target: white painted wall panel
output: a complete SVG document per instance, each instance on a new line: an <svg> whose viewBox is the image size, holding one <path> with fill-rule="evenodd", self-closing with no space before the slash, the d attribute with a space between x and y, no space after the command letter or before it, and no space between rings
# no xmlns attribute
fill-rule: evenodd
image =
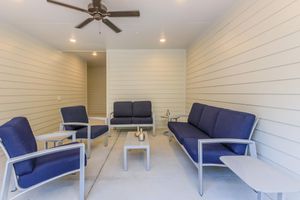
<svg viewBox="0 0 300 200"><path fill-rule="evenodd" d="M164 121L161 121L160 116L165 114L166 110L169 109L174 114L185 113L185 56L185 50L109 50L107 53L107 67L108 107L107 109L109 114L112 110L113 102L131 100L129 101L148 100L152 101L154 114L155 112L157 126L160 128L166 125Z"/></svg>
<svg viewBox="0 0 300 200"><path fill-rule="evenodd" d="M24 116L28 118L32 126L34 133L37 134L58 130L60 119L59 108L63 106L78 105L86 105L86 63L71 54L66 54L56 50L37 40L4 24L1 24L0 37L0 123L3 123L16 116Z"/></svg>
<svg viewBox="0 0 300 200"><path fill-rule="evenodd" d="M300 86L300 1L296 0L263 0L255 1L247 0L238 6L203 38L192 45L187 52L186 97L186 112L188 112L193 102L200 102L212 105L245 111L255 113L261 120L254 135L258 145L258 152L260 157L300 176Z"/></svg>

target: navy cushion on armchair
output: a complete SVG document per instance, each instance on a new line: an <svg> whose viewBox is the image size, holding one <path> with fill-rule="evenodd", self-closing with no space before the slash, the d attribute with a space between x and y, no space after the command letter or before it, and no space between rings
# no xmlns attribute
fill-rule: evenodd
<svg viewBox="0 0 300 200"><path fill-rule="evenodd" d="M135 101L137 102L133 102L133 117L151 117L152 115L152 106L150 101Z"/></svg>
<svg viewBox="0 0 300 200"><path fill-rule="evenodd" d="M152 124L153 122L153 121L152 117L133 117L132 119L132 123L135 124Z"/></svg>
<svg viewBox="0 0 300 200"><path fill-rule="evenodd" d="M87 123L89 122L85 106L70 106L72 107L67 107L61 108L61 112L63 119L63 120L65 123L70 122L74 122ZM68 130L75 130L83 128L85 126L65 126L65 129Z"/></svg>
<svg viewBox="0 0 300 200"><path fill-rule="evenodd" d="M131 124L132 122L132 117L121 117L117 118L112 118L110 123L114 125L115 124Z"/></svg>
<svg viewBox="0 0 300 200"><path fill-rule="evenodd" d="M18 117L9 121L0 127L0 137L5 148L6 148L7 152L11 158L24 155L30 153L37 152L37 145L29 123L27 119L23 117ZM35 159L31 159L14 164L15 171L18 176L32 172L35 166Z"/></svg>
<svg viewBox="0 0 300 200"><path fill-rule="evenodd" d="M19 185L23 188L27 188L34 185L65 173L79 169L80 165L79 163L80 161L80 150L78 149L72 149L74 150L70 150L56 153L40 157L36 159L35 166L34 170L30 173L19 176L18 181Z"/></svg>
<svg viewBox="0 0 300 200"><path fill-rule="evenodd" d="M123 101L125 102L115 102L114 105L114 117L132 117L132 102L127 102Z"/></svg>
<svg viewBox="0 0 300 200"><path fill-rule="evenodd" d="M97 138L99 136L107 132L109 128L108 127L107 125L93 125L95 126L91 126L91 139ZM83 127L85 128L78 129L76 133L76 138L87 138L87 127Z"/></svg>
<svg viewBox="0 0 300 200"><path fill-rule="evenodd" d="M216 123L214 130L213 137L216 138L226 138L245 139L249 139L249 137L251 133L252 127L255 121L255 115L248 113L241 112L222 109L224 110L221 110L217 118ZM227 148L228 147L234 152L240 155L244 154L245 153L246 145L240 144L226 144Z"/></svg>

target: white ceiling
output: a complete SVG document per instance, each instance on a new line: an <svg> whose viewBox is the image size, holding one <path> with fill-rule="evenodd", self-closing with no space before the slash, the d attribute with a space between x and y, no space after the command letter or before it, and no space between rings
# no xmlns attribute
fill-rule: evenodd
<svg viewBox="0 0 300 200"><path fill-rule="evenodd" d="M145 49L158 48L185 48L213 23L219 18L235 3L240 0L103 0L103 2L111 11L116 10L140 10L141 14L141 18L110 18L114 23L124 31L116 34L102 23L94 21L90 24L81 30L73 28L87 18L89 14L47 3L46 0L0 0L0 19L16 26L26 32L38 38L63 51L89 51L111 49L137 49L141 48ZM91 0L57 0L62 2L85 8ZM68 41L70 37L75 37L77 41L74 45ZM159 41L160 37L165 37L168 41L161 45Z"/></svg>

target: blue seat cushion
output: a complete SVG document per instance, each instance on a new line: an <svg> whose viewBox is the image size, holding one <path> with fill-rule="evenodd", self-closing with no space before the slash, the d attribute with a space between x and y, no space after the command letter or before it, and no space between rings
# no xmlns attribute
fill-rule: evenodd
<svg viewBox="0 0 300 200"><path fill-rule="evenodd" d="M115 102L114 105L114 117L132 117L132 102L127 102L123 101L125 102Z"/></svg>
<svg viewBox="0 0 300 200"><path fill-rule="evenodd" d="M98 125L94 126L91 126L91 139L93 139L98 137L107 132L109 129L107 125ZM87 138L87 127L83 127L85 128L80 128L82 129L77 130L76 135L77 138Z"/></svg>
<svg viewBox="0 0 300 200"><path fill-rule="evenodd" d="M0 137L5 148L10 158L12 158L35 152L37 151L37 145L28 120L24 117L16 117L6 123L0 127ZM35 159L31 159L14 164L15 171L18 176L32 172L35 165Z"/></svg>
<svg viewBox="0 0 300 200"><path fill-rule="evenodd" d="M202 113L200 120L197 126L199 128L206 133L211 137L212 137L215 124L217 117L221 108L218 108L210 106L205 106Z"/></svg>
<svg viewBox="0 0 300 200"><path fill-rule="evenodd" d="M180 143L182 144L185 138L190 138L205 139L209 138L206 134L197 128L192 125L188 123L182 122L169 122L168 125L169 128L175 136Z"/></svg>
<svg viewBox="0 0 300 200"><path fill-rule="evenodd" d="M133 102L133 117L151 117L152 113L152 106L150 101L135 101L137 102Z"/></svg>
<svg viewBox="0 0 300 200"><path fill-rule="evenodd" d="M67 107L61 108L61 112L63 119L63 120L65 123L72 122L87 123L89 122L85 106L70 106L72 107ZM69 130L77 130L82 128L85 126L72 126L68 125L64 127L66 128L64 129Z"/></svg>
<svg viewBox="0 0 300 200"><path fill-rule="evenodd" d="M37 158L36 159L36 163L33 171L30 173L19 176L18 182L21 188L27 188L42 182L63 174L72 171L76 170L80 168L80 150L78 149L71 149L73 150L69 150L48 155ZM86 164L86 159L85 161L85 166Z"/></svg>
<svg viewBox="0 0 300 200"><path fill-rule="evenodd" d="M132 119L132 123L135 124L152 124L153 122L153 121L152 117L133 117Z"/></svg>
<svg viewBox="0 0 300 200"><path fill-rule="evenodd" d="M253 125L255 121L255 115L248 113L241 112L222 109L224 110L221 110L217 118L216 123L214 130L213 137L218 138L224 138L245 139L249 139ZM241 155L245 153L246 145L240 144L226 144L231 150L237 154Z"/></svg>
<svg viewBox="0 0 300 200"><path fill-rule="evenodd" d="M196 103L195 102L192 106L191 110L188 117L188 122L193 125L196 126L197 126L200 120L202 113L203 110L205 106L204 104Z"/></svg>
<svg viewBox="0 0 300 200"><path fill-rule="evenodd" d="M114 125L123 124L132 124L132 118L130 117L119 117L117 118L112 118L110 122L110 123Z"/></svg>
<svg viewBox="0 0 300 200"><path fill-rule="evenodd" d="M219 158L222 156L237 155L234 153L229 149L223 145L221 144L204 144L203 147L203 163L210 164L223 164L220 160ZM194 138L185 138L183 144L184 147L187 151L190 156L194 161L198 163L198 140Z"/></svg>

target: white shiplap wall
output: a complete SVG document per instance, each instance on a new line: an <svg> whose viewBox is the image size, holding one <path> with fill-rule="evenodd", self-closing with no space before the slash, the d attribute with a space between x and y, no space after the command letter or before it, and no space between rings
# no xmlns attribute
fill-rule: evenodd
<svg viewBox="0 0 300 200"><path fill-rule="evenodd" d="M59 108L63 106L76 105L81 104L86 105L86 63L74 56L60 52L29 36L15 29L4 24L1 24L0 35L0 122L1 124L16 116L24 116L28 118L35 134L45 133L51 131L58 130L60 119L59 112Z"/></svg>
<svg viewBox="0 0 300 200"><path fill-rule="evenodd" d="M245 0L242 4L233 9L207 36L190 47L187 53L187 100L186 112L194 101L255 113L261 120L255 132L254 138L257 142L258 152L260 157L293 173L300 175L300 0Z"/></svg>
<svg viewBox="0 0 300 200"><path fill-rule="evenodd" d="M165 127L166 122L161 121L160 116L165 114L166 110L170 109L171 113L184 113L185 109L185 63L186 57L185 50L109 50L107 53L107 90L108 114L112 111L113 102L118 101L133 100L131 101L146 100L151 100L153 105L153 110L156 117L157 128Z"/></svg>
<svg viewBox="0 0 300 200"><path fill-rule="evenodd" d="M104 65L96 65L93 63L88 63L87 76L88 104L88 111L89 115L94 116L106 116L106 66Z"/></svg>

